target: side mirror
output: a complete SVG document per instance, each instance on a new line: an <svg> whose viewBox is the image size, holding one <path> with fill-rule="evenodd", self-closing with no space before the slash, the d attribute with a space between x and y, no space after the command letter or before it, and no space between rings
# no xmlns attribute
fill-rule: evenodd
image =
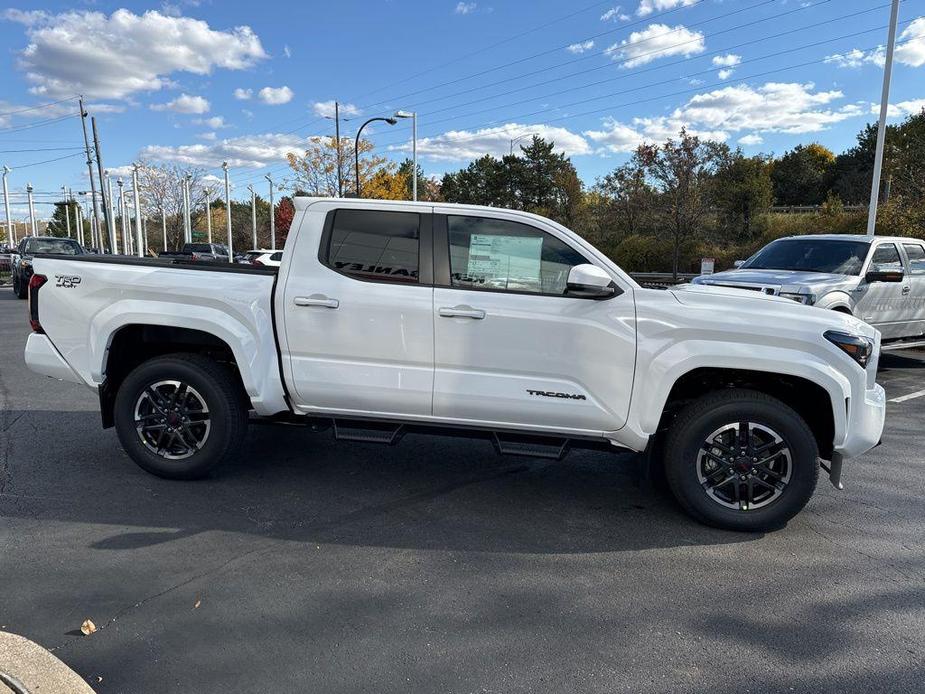
<svg viewBox="0 0 925 694"><path fill-rule="evenodd" d="M566 295L581 298L601 299L616 296L617 289L608 273L595 265L587 264L581 264L571 268L568 275L567 282Z"/></svg>
<svg viewBox="0 0 925 694"><path fill-rule="evenodd" d="M901 270L871 270L866 273L865 278L868 283L881 282L885 282L898 283L903 281L904 275Z"/></svg>
<svg viewBox="0 0 925 694"><path fill-rule="evenodd" d="M738 269L739 268L743 265L744 265L745 261L743 260L735 260L733 264L734 268Z"/></svg>

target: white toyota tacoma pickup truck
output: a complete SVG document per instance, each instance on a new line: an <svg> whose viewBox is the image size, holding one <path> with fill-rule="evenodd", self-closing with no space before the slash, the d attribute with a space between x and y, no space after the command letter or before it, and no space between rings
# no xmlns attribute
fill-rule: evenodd
<svg viewBox="0 0 925 694"><path fill-rule="evenodd" d="M644 289L580 236L547 219L526 213L474 206L299 197L280 269L92 256L37 256L29 288L32 328L24 355L29 368L41 374L86 385L98 391L104 427L114 426L124 450L145 470L167 478L197 478L238 450L251 417L304 422L316 429L330 426L338 439L394 443L407 431L489 436L499 452L561 459L569 449L585 446L650 453L682 506L700 521L731 529L757 531L781 527L809 502L822 463L838 487L843 459L860 455L879 443L884 420L885 392L875 381L880 343L879 331L853 317L746 290L690 286L666 291Z"/></svg>

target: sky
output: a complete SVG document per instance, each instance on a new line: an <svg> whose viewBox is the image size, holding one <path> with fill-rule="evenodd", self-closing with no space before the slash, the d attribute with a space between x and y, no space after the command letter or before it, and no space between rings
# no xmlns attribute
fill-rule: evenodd
<svg viewBox="0 0 925 694"><path fill-rule="evenodd" d="M301 1L175 0L160 3L79 1L26 3L0 8L0 164L8 165L13 220L26 218L25 185L34 185L38 217L47 217L63 185L86 191L88 180L76 95L83 95L88 113L96 117L106 168L129 178L131 162L143 160L199 167L219 178L227 160L236 198L248 196L247 185L266 195L268 173L279 183L287 179L286 153L303 151L307 137L334 135L333 102L341 103L341 134L352 137L363 120L401 109L418 113L418 157L425 174L438 177L484 154L503 155L537 134L555 142L557 149L569 155L587 186L626 160L638 143L674 137L681 128L743 148L744 153L781 153L799 143L819 142L838 152L852 145L859 130L878 116L889 11L888 0L630 0L563 3L557 0L379 0ZM890 118L898 119L925 106L925 0L906 0L900 5L899 34L890 100ZM411 122L400 119L394 127L378 122L363 130L377 152L398 161L411 155Z"/></svg>

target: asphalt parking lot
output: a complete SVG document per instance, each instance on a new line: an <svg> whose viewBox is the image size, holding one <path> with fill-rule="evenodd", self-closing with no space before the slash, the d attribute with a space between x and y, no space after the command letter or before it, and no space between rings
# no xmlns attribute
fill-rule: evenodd
<svg viewBox="0 0 925 694"><path fill-rule="evenodd" d="M845 492L835 492L824 476L808 508L783 531L766 535L741 535L702 527L687 519L669 499L636 481L634 457L581 452L559 462L496 457L488 444L408 436L398 448L340 443L296 427L254 426L238 460L203 482L170 482L142 473L120 449L114 431L100 429L95 395L87 389L35 376L24 367L22 352L28 330L24 304L0 287L0 628L24 635L49 648L100 692L528 692L704 692L876 692L921 691L925 654L925 396L890 404L883 445L845 467ZM880 379L892 399L925 389L925 351L883 357ZM89 637L78 630L87 617L100 628Z"/></svg>

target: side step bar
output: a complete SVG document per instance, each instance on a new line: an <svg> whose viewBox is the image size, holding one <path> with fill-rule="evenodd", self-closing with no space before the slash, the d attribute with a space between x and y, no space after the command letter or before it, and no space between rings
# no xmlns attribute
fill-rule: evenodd
<svg viewBox="0 0 925 694"><path fill-rule="evenodd" d="M341 441L349 441L373 443L381 443L389 445L393 445L400 440L404 432L404 426L400 424L369 422L356 422L349 420L334 419L333 424L335 439Z"/></svg>
<svg viewBox="0 0 925 694"><path fill-rule="evenodd" d="M899 351L897 350L925 347L925 340L918 340L902 341L889 342L881 345L881 352Z"/></svg>

